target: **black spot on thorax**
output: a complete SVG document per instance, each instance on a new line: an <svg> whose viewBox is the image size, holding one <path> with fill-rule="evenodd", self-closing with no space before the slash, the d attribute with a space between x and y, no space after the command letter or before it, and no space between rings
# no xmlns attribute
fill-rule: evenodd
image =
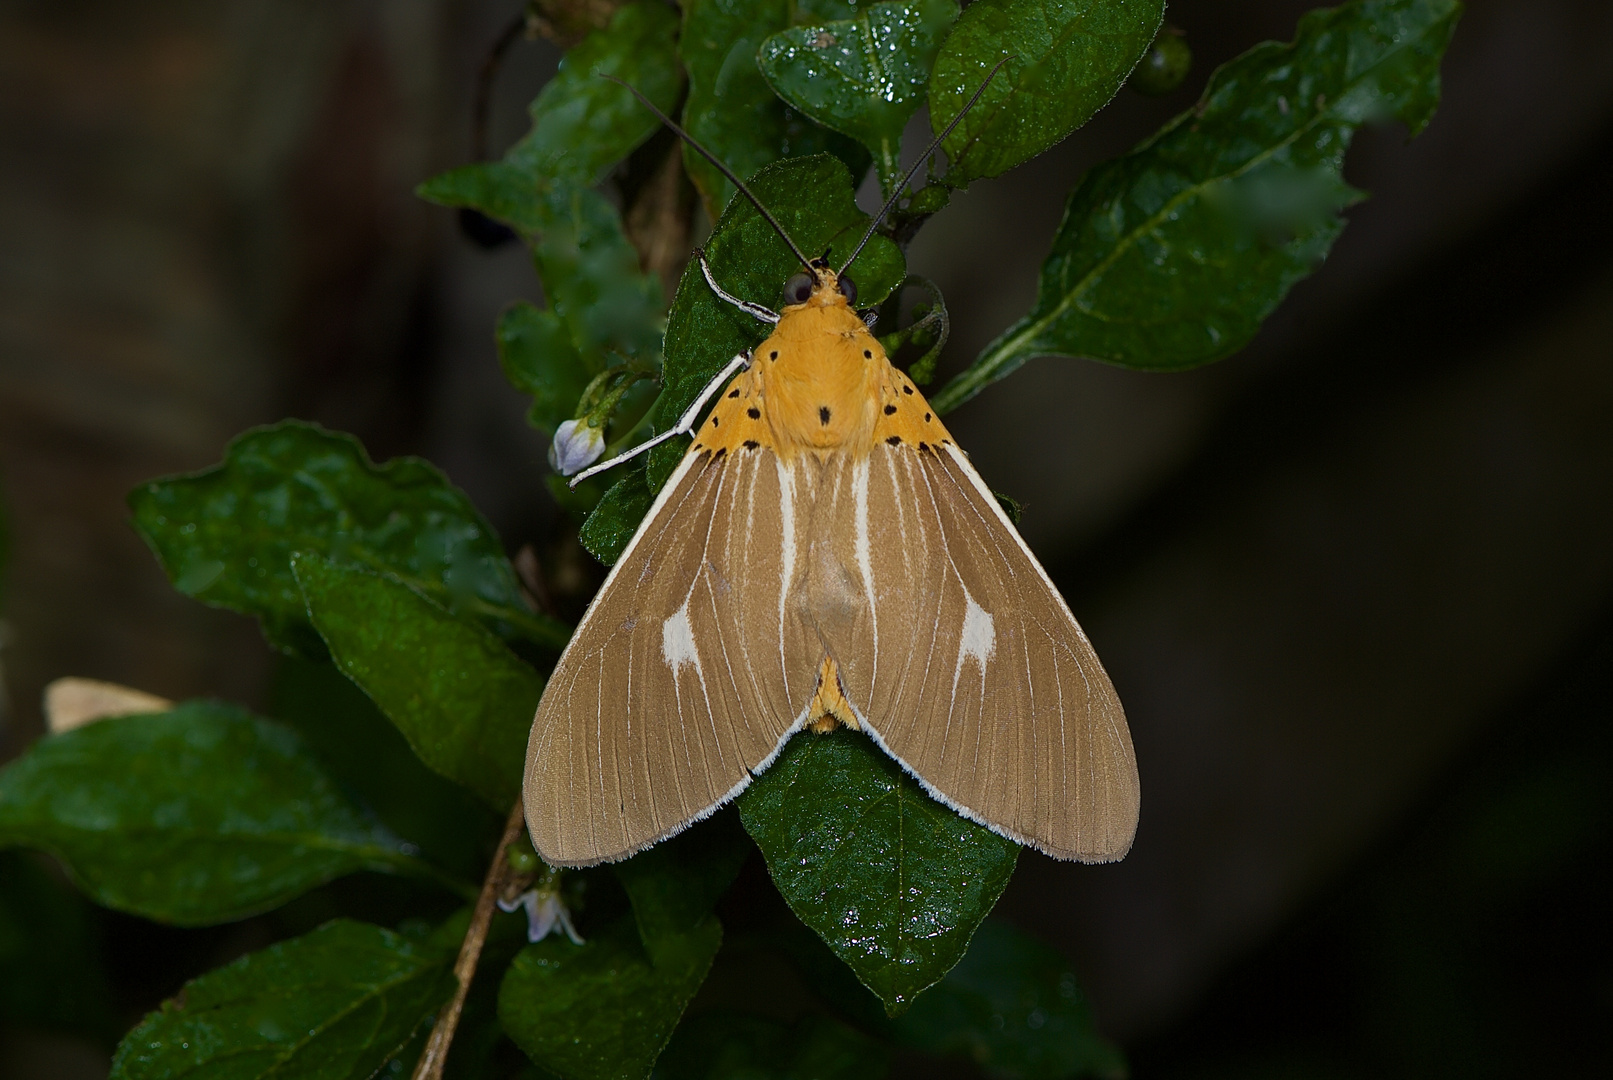
<svg viewBox="0 0 1613 1080"><path fill-rule="evenodd" d="M825 405L820 405L818 412L821 425L827 426L831 420L831 411L829 407Z"/></svg>

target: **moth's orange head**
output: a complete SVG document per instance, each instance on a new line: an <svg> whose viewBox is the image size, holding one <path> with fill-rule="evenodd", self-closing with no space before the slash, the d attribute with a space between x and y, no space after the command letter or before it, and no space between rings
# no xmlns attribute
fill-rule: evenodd
<svg viewBox="0 0 1613 1080"><path fill-rule="evenodd" d="M857 298L856 286L849 277L838 276L828 263L826 258L812 259L810 271L798 272L786 282L783 292L784 311L798 310L808 307L841 307L854 306Z"/></svg>

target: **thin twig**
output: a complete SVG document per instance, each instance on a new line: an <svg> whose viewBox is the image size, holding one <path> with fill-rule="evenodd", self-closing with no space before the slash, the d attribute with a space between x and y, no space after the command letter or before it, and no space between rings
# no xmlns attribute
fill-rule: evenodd
<svg viewBox="0 0 1613 1080"><path fill-rule="evenodd" d="M509 817L480 892L454 968L458 986L452 1001L438 1016L424 1050L413 1073L413 1080L440 1080L489 929L496 904L508 872L507 851L525 827L523 804L518 799Z"/></svg>

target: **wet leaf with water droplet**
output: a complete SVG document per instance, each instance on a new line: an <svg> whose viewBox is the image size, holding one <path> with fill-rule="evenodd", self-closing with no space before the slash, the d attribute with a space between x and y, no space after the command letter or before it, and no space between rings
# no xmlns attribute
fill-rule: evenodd
<svg viewBox="0 0 1613 1080"><path fill-rule="evenodd" d="M997 175L1049 149L1078 128L1113 97L1152 42L1163 18L1164 0L975 0L964 12L942 44L934 66L930 89L932 129L939 134L962 110L1000 60L1007 59L983 95L943 144L950 163L946 181L955 186Z"/></svg>
<svg viewBox="0 0 1613 1080"><path fill-rule="evenodd" d="M859 180L870 163L866 150L855 141L807 120L774 95L757 64L758 49L766 38L797 23L818 23L852 18L858 6L846 0L750 0L744 4L722 0L685 0L679 48L690 81L682 125L742 179L780 158L803 157L825 152L836 155ZM734 186L692 149L684 148L685 167L702 196L709 218L717 220L732 201ZM788 206L788 200L768 203L775 212Z"/></svg>
<svg viewBox="0 0 1613 1080"><path fill-rule="evenodd" d="M930 71L942 36L959 15L957 0L903 0L873 4L858 11L855 18L791 28L764 39L758 55L759 67L776 93L792 106L819 123L858 140L872 152L883 190L888 194L900 176L900 140L907 121L927 97Z"/></svg>
<svg viewBox="0 0 1613 1080"><path fill-rule="evenodd" d="M843 730L825 736L795 735L778 760L739 799L742 820L761 849L778 888L798 917L815 931L894 1015L906 1008L921 991L937 982L963 955L978 924L991 909L1011 875L1019 850L1018 845L968 820L926 795L918 783L862 734Z"/></svg>

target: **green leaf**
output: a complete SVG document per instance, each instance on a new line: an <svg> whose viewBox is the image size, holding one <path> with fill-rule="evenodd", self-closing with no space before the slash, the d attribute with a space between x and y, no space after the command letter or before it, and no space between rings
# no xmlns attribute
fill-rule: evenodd
<svg viewBox="0 0 1613 1080"><path fill-rule="evenodd" d="M926 98L930 73L941 38L959 14L957 0L904 0L871 4L850 19L792 28L770 36L761 43L757 64L778 97L819 124L858 140L871 151L885 193L892 191L901 174L900 143L905 124Z"/></svg>
<svg viewBox="0 0 1613 1080"><path fill-rule="evenodd" d="M531 105L532 129L497 162L467 166L436 177L419 188L421 197L449 206L470 206L507 223L527 236L552 314L522 304L507 315L499 334L501 360L513 383L536 397L529 419L548 432L571 414L588 379L626 356L657 364L664 320L660 280L641 271L637 251L627 239L618 210L590 186L660 127L658 119L624 87L599 76L607 72L634 86L667 113L675 109L684 81L676 50L677 16L664 4L640 1L618 9L607 29L593 33L565 56L559 71Z"/></svg>
<svg viewBox="0 0 1613 1080"><path fill-rule="evenodd" d="M541 238L534 244L534 257L548 300L570 329L574 345L582 351L592 373L614 362L612 354L658 359L664 322L660 279L641 273L637 251L625 236L618 211L600 194L587 188L571 188L555 196Z"/></svg>
<svg viewBox="0 0 1613 1080"><path fill-rule="evenodd" d="M686 0L679 47L690 81L683 114L683 127L742 178L779 159L829 152L840 158L858 179L868 168L868 154L858 143L811 123L783 104L769 87L757 63L757 52L765 38L796 23L821 22L851 18L857 9L853 0L761 0L739 4L724 0ZM698 154L685 147L684 158L687 171L701 193L708 216L716 221L735 193L732 184Z"/></svg>
<svg viewBox="0 0 1613 1080"><path fill-rule="evenodd" d="M629 897L642 944L656 966L689 962L681 951L700 939L694 933L732 882L753 849L735 813L724 811L624 862L615 864L614 871Z"/></svg>
<svg viewBox="0 0 1613 1080"><path fill-rule="evenodd" d="M100 944L90 905L44 866L41 857L14 850L0 853L0 1026L38 1028L83 1035L97 1042L111 1042L123 1028L114 1013L111 987L102 967Z"/></svg>
<svg viewBox="0 0 1613 1080"><path fill-rule="evenodd" d="M1344 225L1337 211L1360 197L1342 179L1343 157L1355 129L1364 122L1399 117L1415 135L1429 121L1439 95L1438 65L1461 9L1456 0L1366 0L1306 14L1293 44L1263 43L1215 72L1199 103L1130 154L1090 170L1073 191L1042 273L1036 305L932 399L939 413L948 411L1035 356L1082 356L1136 369L1171 370L1192 367L1230 355L1247 343L1292 285L1315 269Z"/></svg>
<svg viewBox="0 0 1613 1080"><path fill-rule="evenodd" d="M336 663L397 726L421 760L437 772L475 792L491 807L506 812L520 796L527 738L544 681L490 632L464 621L400 581L313 555L299 554L292 558L293 572L306 600L310 616Z"/></svg>
<svg viewBox="0 0 1613 1080"><path fill-rule="evenodd" d="M326 771L395 833L417 847L424 859L467 882L481 879L503 829L504 811L494 812L473 793L426 767L398 729L353 682L332 664L286 657L278 665L271 688L271 716L295 729Z"/></svg>
<svg viewBox="0 0 1613 1080"><path fill-rule="evenodd" d="M655 1080L880 1080L889 1070L889 1052L883 1045L841 1022L822 1016L807 1016L791 1026L771 1018L739 1012L717 1011L696 1014L680 1027L655 1068Z"/></svg>
<svg viewBox="0 0 1613 1080"><path fill-rule="evenodd" d="M588 187L602 180L606 172L659 129L661 123L624 87L601 76L609 75L628 83L668 114L675 109L683 86L683 73L676 50L679 18L669 6L647 0L622 5L607 28L593 33L565 54L556 73L530 105L532 128L505 156L505 161L525 170L533 178L549 178Z"/></svg>
<svg viewBox="0 0 1613 1080"><path fill-rule="evenodd" d="M591 377L589 367L573 341L565 323L554 311L541 309L525 301L518 301L505 310L500 317L495 335L500 363L506 377L513 387L533 397L526 419L534 427L551 435L561 422L570 418Z"/></svg>
<svg viewBox="0 0 1613 1080"><path fill-rule="evenodd" d="M271 946L187 983L180 994L146 1017L119 1045L112 1067L111 1080L177 1080L181 1078L337 1080L371 1077L453 992L452 951L364 923L340 919L303 936Z"/></svg>
<svg viewBox="0 0 1613 1080"><path fill-rule="evenodd" d="M1005 887L1018 856L1018 845L966 819L926 795L919 784L861 733L839 731L825 736L802 735L791 740L777 762L759 776L739 800L741 818L766 859L774 881L796 915L823 939L895 1016L961 959L975 930Z"/></svg>
<svg viewBox="0 0 1613 1080"><path fill-rule="evenodd" d="M661 417L678 417L695 399L701 390L738 352L756 346L772 329L715 297L697 265L692 262L684 271L669 315L665 345L664 392L657 408ZM762 170L746 181L804 252L815 255L829 248L847 257L866 229L870 219L856 205L850 176L839 160L822 154L814 158L785 160ZM716 280L732 295L773 308L778 306L785 280L800 267L788 247L750 204L740 199L731 204L704 247ZM898 247L884 236L874 235L853 268L861 305L876 306L904 279L905 263ZM674 439L650 452L649 489L658 490L687 448L687 439Z"/></svg>
<svg viewBox="0 0 1613 1080"><path fill-rule="evenodd" d="M1065 958L1033 937L996 920L987 920L979 929L965 957L936 987L921 997L907 1013L893 1022L892 1033L898 1042L931 1054L963 1057L976 1063L993 1080L1062 1080L1079 1077L1125 1077L1127 1068L1121 1052L1097 1032L1091 1011Z"/></svg>
<svg viewBox="0 0 1613 1080"><path fill-rule="evenodd" d="M654 966L643 949L632 918L624 916L591 933L585 945L575 946L562 937L552 937L523 949L505 974L499 997L499 1015L509 1036L536 1064L567 1080L637 1080L646 1077L707 972L721 942L721 926L713 916L702 921L679 953L688 963Z"/></svg>
<svg viewBox="0 0 1613 1080"><path fill-rule="evenodd" d="M303 599L290 570L290 555L296 551L318 552L336 560L389 572L457 611L484 619L505 637L519 637L559 650L569 638L569 630L556 621L531 613L494 531L463 494L429 463L405 456L376 467L355 438L297 420L243 432L228 446L223 463L201 472L151 481L129 495L135 527L156 554L177 589L210 605L258 616L268 640L285 651L318 658L324 649L307 620Z"/></svg>
<svg viewBox="0 0 1613 1080"><path fill-rule="evenodd" d="M931 127L938 135L957 116L1001 59L1008 59L979 100L943 144L949 161L945 182L958 188L980 178L996 176L1050 148L1081 126L1113 97L1153 40L1163 18L1164 0L978 0L968 6L940 47L930 81Z"/></svg>
<svg viewBox="0 0 1613 1080"><path fill-rule="evenodd" d="M652 505L654 497L647 486L643 464L634 464L605 494L579 530L579 539L586 549L607 566L614 565L628 544L642 519Z"/></svg>
<svg viewBox="0 0 1613 1080"><path fill-rule="evenodd" d="M531 104L532 129L497 162L477 164L456 169L425 182L417 191L422 198L447 206L472 207L528 233L540 233L552 219L544 197L560 188L589 187L659 128L659 121L622 86L599 76L607 73L632 85L668 114L676 107L683 79L676 51L677 18L670 8L658 3L637 1L617 10L608 28L593 33L565 55L556 74Z"/></svg>
<svg viewBox="0 0 1613 1080"><path fill-rule="evenodd" d="M41 741L0 773L0 847L21 846L47 851L64 861L85 892L105 906L178 925L204 925L229 921L274 908L310 888L361 869L426 876L435 872L403 851L400 841L347 800L314 762L293 731L221 702L184 703L170 712L108 719Z"/></svg>
<svg viewBox="0 0 1613 1080"><path fill-rule="evenodd" d="M447 207L475 209L489 217L507 224L517 231L528 236L541 232L547 221L547 199L552 192L552 185L539 182L524 169L507 161L500 160L461 166L438 175L420 184L414 192L419 198Z"/></svg>
<svg viewBox="0 0 1613 1080"><path fill-rule="evenodd" d="M589 378L628 357L658 365L665 319L660 279L641 271L638 254L624 232L619 212L603 195L586 187L556 184L531 196L519 220L505 218L527 232L536 268L552 312L521 303L507 312L498 332L501 363L514 386L536 397L530 421L548 430L571 415Z"/></svg>

